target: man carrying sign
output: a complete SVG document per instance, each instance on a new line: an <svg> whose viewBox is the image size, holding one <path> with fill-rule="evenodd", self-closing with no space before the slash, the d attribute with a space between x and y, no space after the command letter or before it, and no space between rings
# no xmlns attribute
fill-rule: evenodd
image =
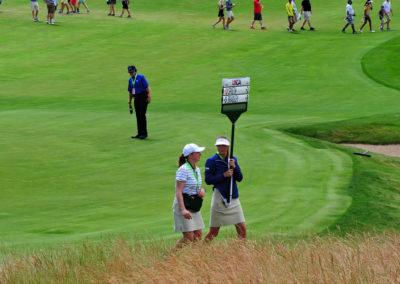
<svg viewBox="0 0 400 284"><path fill-rule="evenodd" d="M147 126L146 113L148 104L151 102L151 91L148 83L146 79L142 74L138 74L135 66L132 65L128 67L128 73L130 73L131 79L130 77L128 86L129 98L129 107L131 115L133 112L133 110L131 102L134 97L134 105L136 114L138 134L130 138L146 139L148 136L147 130Z"/></svg>

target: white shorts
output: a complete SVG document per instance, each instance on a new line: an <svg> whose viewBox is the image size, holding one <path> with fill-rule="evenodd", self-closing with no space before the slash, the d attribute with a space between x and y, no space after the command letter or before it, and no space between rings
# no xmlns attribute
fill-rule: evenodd
<svg viewBox="0 0 400 284"><path fill-rule="evenodd" d="M232 11L227 11L227 18L232 18L234 15Z"/></svg>
<svg viewBox="0 0 400 284"><path fill-rule="evenodd" d="M31 2L31 10L34 11L39 11L39 5L37 1L35 2Z"/></svg>
<svg viewBox="0 0 400 284"><path fill-rule="evenodd" d="M309 21L311 18L311 12L309 11L305 11L303 12L304 14L304 20L305 20Z"/></svg>

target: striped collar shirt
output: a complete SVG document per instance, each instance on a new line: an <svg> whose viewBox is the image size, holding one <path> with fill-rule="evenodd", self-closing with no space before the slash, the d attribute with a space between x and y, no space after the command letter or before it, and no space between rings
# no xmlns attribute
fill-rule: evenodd
<svg viewBox="0 0 400 284"><path fill-rule="evenodd" d="M197 175L198 179L198 183L190 167L186 163L179 167L179 168L176 173L176 181L185 181L185 184L182 192L191 195L197 195L201 187L201 175L200 170L197 166L194 172Z"/></svg>

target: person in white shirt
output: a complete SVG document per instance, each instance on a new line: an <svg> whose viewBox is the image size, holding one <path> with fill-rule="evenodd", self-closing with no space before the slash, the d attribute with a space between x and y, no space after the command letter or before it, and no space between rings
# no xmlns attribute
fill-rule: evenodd
<svg viewBox="0 0 400 284"><path fill-rule="evenodd" d="M353 34L357 34L354 27L354 21L353 17L356 16L354 12L354 10L352 6L352 0L348 0L348 3L346 7L346 15L345 19L347 22L345 26L343 27L342 32L343 33L345 33L346 28L350 25L352 26Z"/></svg>
<svg viewBox="0 0 400 284"><path fill-rule="evenodd" d="M192 143L185 145L182 153L179 158L178 163L179 168L176 173L175 190L175 196L173 204L174 226L175 232L183 232L183 237L178 242L176 246L179 247L184 244L201 240L202 236L202 229L205 228L200 209L202 204L202 199L205 195L205 190L201 187L202 181L200 170L195 164L200 161L201 153L205 148Z"/></svg>
<svg viewBox="0 0 400 284"><path fill-rule="evenodd" d="M391 20L390 13L393 17L393 12L391 8L391 5L390 0L387 0L383 2L382 6L384 7L386 20L387 30L388 31L390 31L391 30L389 26Z"/></svg>

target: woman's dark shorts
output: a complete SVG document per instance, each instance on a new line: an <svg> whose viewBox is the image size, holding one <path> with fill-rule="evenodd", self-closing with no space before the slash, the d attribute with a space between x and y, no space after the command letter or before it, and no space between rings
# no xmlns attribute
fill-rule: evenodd
<svg viewBox="0 0 400 284"><path fill-rule="evenodd" d="M254 13L254 20L262 21L260 20L262 20L262 16L261 13Z"/></svg>
<svg viewBox="0 0 400 284"><path fill-rule="evenodd" d="M107 4L111 5L115 5L116 4L116 0L109 0L109 3Z"/></svg>
<svg viewBox="0 0 400 284"><path fill-rule="evenodd" d="M122 3L123 9L129 9L129 7L126 1L123 1Z"/></svg>
<svg viewBox="0 0 400 284"><path fill-rule="evenodd" d="M220 18L224 17L224 10L219 10L218 17Z"/></svg>
<svg viewBox="0 0 400 284"><path fill-rule="evenodd" d="M48 5L47 6L48 10L48 14L53 14L55 12L55 8L56 9L54 4L50 4Z"/></svg>

